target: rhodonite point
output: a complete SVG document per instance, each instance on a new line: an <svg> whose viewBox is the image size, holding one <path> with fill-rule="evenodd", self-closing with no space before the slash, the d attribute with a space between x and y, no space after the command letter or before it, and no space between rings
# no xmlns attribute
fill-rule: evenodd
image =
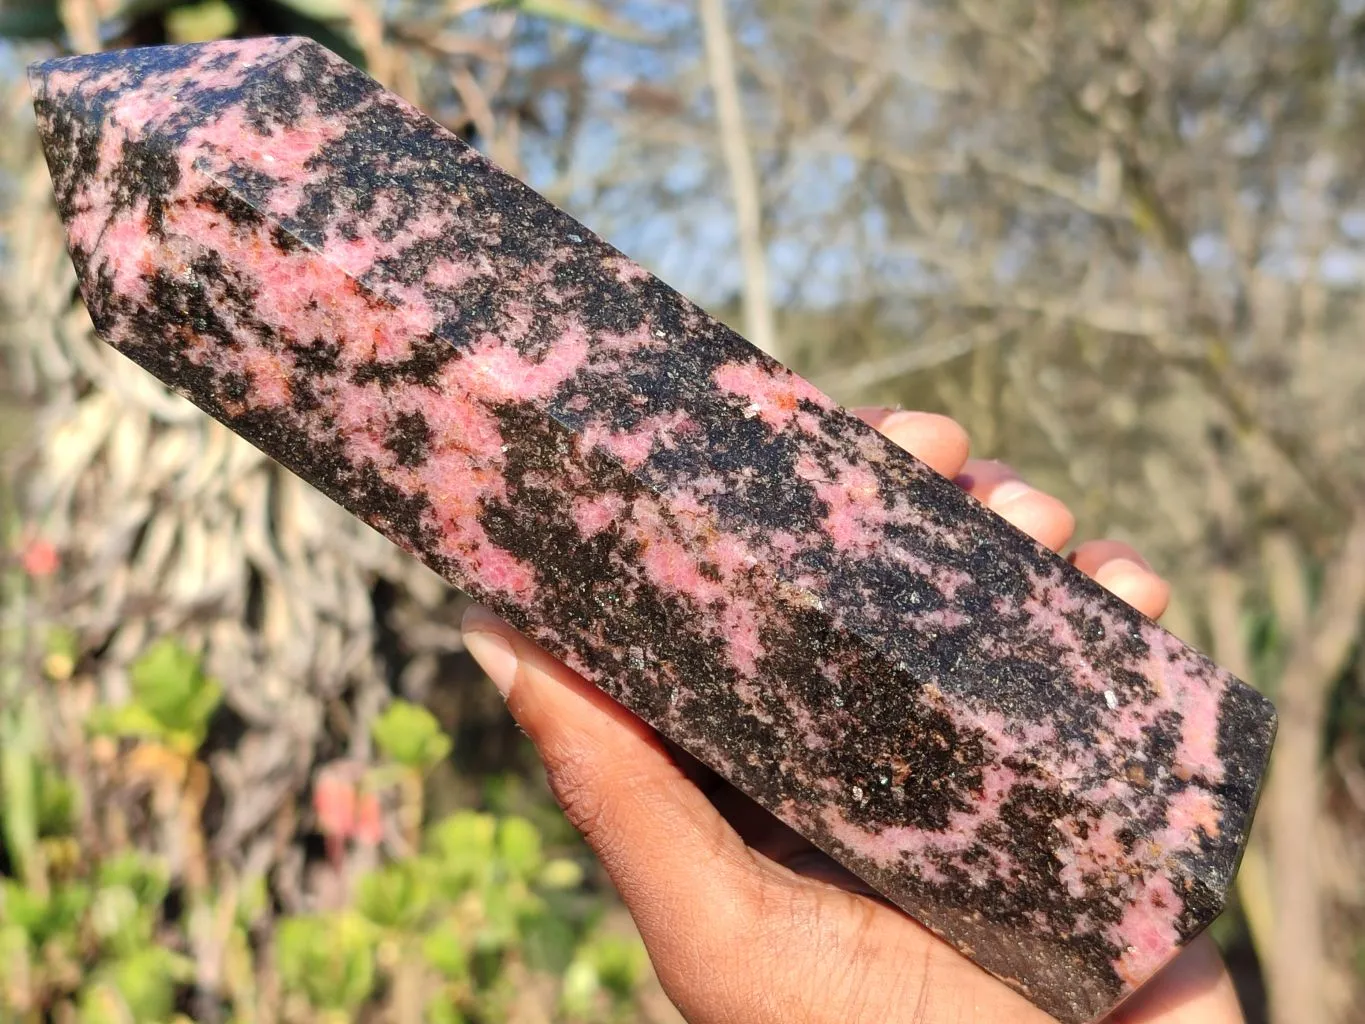
<svg viewBox="0 0 1365 1024"><path fill-rule="evenodd" d="M32 69L38 121L84 299L105 340L533 637L963 952L1063 1021L1100 1018L1153 974L1222 910L1250 824L1276 721L1263 698L974 501L359 71L307 40L269 39L118 52L46 62Z"/></svg>

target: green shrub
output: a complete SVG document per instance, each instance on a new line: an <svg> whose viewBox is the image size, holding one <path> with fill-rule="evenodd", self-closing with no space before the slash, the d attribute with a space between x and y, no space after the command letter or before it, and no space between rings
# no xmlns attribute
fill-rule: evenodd
<svg viewBox="0 0 1365 1024"><path fill-rule="evenodd" d="M412 837L389 850L381 827L364 840L379 863L358 874L346 856L356 834L338 835L316 871L334 874L333 906L306 914L277 914L267 878L238 879L222 864L208 863L208 878L191 885L142 843L123 841L84 846L81 778L60 771L36 732L28 731L3 765L0 814L23 817L23 827L5 830L10 875L0 875L0 1021L65 1020L81 1024L186 1024L206 977L230 1024L246 1024L267 1015L286 1024L335 1024L355 1020L487 1024L504 1019L532 975L555 982L547 1014L573 1024L626 1020L646 962L638 942L601 934L603 898L587 886L580 845L513 780L489 788L497 812L463 809L429 822L423 820L425 776L450 753L450 742L426 708L394 700L372 727L382 760L363 773L335 775L339 798L364 795L375 815L397 814ZM164 767L154 779L160 828L181 829L180 850L206 848L199 824L203 797L190 792L209 772L199 753L222 695L192 652L174 640L153 645L132 667L129 703L97 711L86 721L90 736L119 739L111 757ZM76 656L68 652L54 676L69 677Z"/></svg>

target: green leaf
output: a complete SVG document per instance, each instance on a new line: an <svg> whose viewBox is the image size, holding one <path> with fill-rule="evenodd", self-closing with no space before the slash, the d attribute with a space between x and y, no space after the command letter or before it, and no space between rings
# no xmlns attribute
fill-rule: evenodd
<svg viewBox="0 0 1365 1024"><path fill-rule="evenodd" d="M395 700L385 710L373 727L374 739L385 756L413 770L425 773L433 768L449 754L452 744L433 715L426 709L406 701Z"/></svg>
<svg viewBox="0 0 1365 1024"><path fill-rule="evenodd" d="M595 998L600 989L600 983L596 970L592 964L583 960L575 960L563 973L560 1001L562 1010L571 1017L586 1017L591 1014Z"/></svg>
<svg viewBox="0 0 1365 1024"><path fill-rule="evenodd" d="M467 1018L449 997L444 994L437 994L428 1001L425 1012L425 1018L426 1024L467 1024Z"/></svg>
<svg viewBox="0 0 1365 1024"><path fill-rule="evenodd" d="M304 16L323 20L340 21L349 17L352 10L351 0L280 0L284 5L298 12Z"/></svg>
<svg viewBox="0 0 1365 1024"><path fill-rule="evenodd" d="M36 691L29 689L0 710L0 832L18 877L25 881L33 881L32 874L38 868L35 859L39 834L39 770L44 758L45 732Z"/></svg>
<svg viewBox="0 0 1365 1024"><path fill-rule="evenodd" d="M125 947L138 937L137 929L139 905L136 896L128 886L118 885L102 888L96 893L90 909L90 925L93 932L101 941L114 946Z"/></svg>
<svg viewBox="0 0 1365 1024"><path fill-rule="evenodd" d="M425 936L422 945L422 954L427 963L449 982L461 982L469 976L469 960L465 936L461 929L453 923L448 922L437 926Z"/></svg>
<svg viewBox="0 0 1365 1024"><path fill-rule="evenodd" d="M651 37L641 29L616 15L602 4L586 0L515 0L507 5L527 15L554 21L632 42L646 42Z"/></svg>
<svg viewBox="0 0 1365 1024"><path fill-rule="evenodd" d="M170 1017L174 1009L176 986L194 977L194 965L191 961L162 947L151 946L131 955L120 958L102 967L95 975L95 985L89 991L91 997L88 1014L86 1001L82 1000L81 1021L103 1022L110 1001L108 995L115 992L124 1010L122 1018L138 1021L163 1021ZM106 991L96 995L102 987Z"/></svg>
<svg viewBox="0 0 1365 1024"><path fill-rule="evenodd" d="M472 852L486 859L491 859L494 848L497 822L493 815L469 810L455 812L429 828L427 838L429 847L439 856L450 857Z"/></svg>
<svg viewBox="0 0 1365 1024"><path fill-rule="evenodd" d="M46 631L43 646L46 654L59 654L74 660L79 656L80 651L79 638L75 631L69 627L53 626Z"/></svg>
<svg viewBox="0 0 1365 1024"><path fill-rule="evenodd" d="M47 908L47 901L21 884L7 879L0 879L0 924L17 927L23 930L31 936L38 930L45 916Z"/></svg>
<svg viewBox="0 0 1365 1024"><path fill-rule="evenodd" d="M363 877L360 881L356 899L356 907L368 920L384 928L405 931L415 930L429 914L433 903L432 888L421 863L414 859L401 863L389 865Z"/></svg>
<svg viewBox="0 0 1365 1024"><path fill-rule="evenodd" d="M244 928L251 928L261 921L270 908L270 895L265 875L257 875L242 884L239 891L236 912L237 923Z"/></svg>
<svg viewBox="0 0 1365 1024"><path fill-rule="evenodd" d="M77 792L75 786L50 768L43 768L38 772L37 801L37 819L39 835L45 838L70 835L74 826L77 803Z"/></svg>
<svg viewBox="0 0 1365 1024"><path fill-rule="evenodd" d="M356 914L341 914L287 919L278 928L276 940L276 957L281 979L286 989L304 996L317 1009L352 1012L367 1000L375 987L375 932L368 922Z"/></svg>
<svg viewBox="0 0 1365 1024"><path fill-rule="evenodd" d="M176 724L185 704L195 689L199 676L198 659L173 638L163 638L140 655L130 668L130 683L135 700L161 721L169 725Z"/></svg>
<svg viewBox="0 0 1365 1024"><path fill-rule="evenodd" d="M0 37L29 40L54 39L60 36L64 30L55 0L11 0L0 4Z"/></svg>
<svg viewBox="0 0 1365 1024"><path fill-rule="evenodd" d="M562 975L574 957L578 936L572 924L562 916L553 912L545 912L524 917L521 923L521 942L523 958L532 969L555 975Z"/></svg>
<svg viewBox="0 0 1365 1024"><path fill-rule="evenodd" d="M593 940L587 947L583 954L594 967L602 985L620 999L628 998L640 982L647 967L647 955L642 944L637 939L614 935L602 935Z"/></svg>
<svg viewBox="0 0 1365 1024"><path fill-rule="evenodd" d="M496 819L491 815L470 811L460 811L444 819L429 829L426 838L426 845L436 859L443 894L448 898L454 898L470 888L485 884L492 875L495 862Z"/></svg>
<svg viewBox="0 0 1365 1024"><path fill-rule="evenodd" d="M112 985L94 982L83 988L79 1001L77 1019L80 1024L121 1024L126 1016L116 989Z"/></svg>
<svg viewBox="0 0 1365 1024"><path fill-rule="evenodd" d="M565 858L557 858L546 863L539 873L537 884L543 889L558 891L574 889L580 886L584 879L584 869L578 862Z"/></svg>
<svg viewBox="0 0 1365 1024"><path fill-rule="evenodd" d="M191 680L197 669L193 656L173 639L167 638L156 643L137 658L130 668L130 681L133 698L140 707L160 722L172 717L189 693L192 685Z"/></svg>
<svg viewBox="0 0 1365 1024"><path fill-rule="evenodd" d="M29 880L34 867L34 858L39 837L38 820L36 763L30 750L6 736L0 739L6 745L0 751L0 827L3 831L6 848L20 878Z"/></svg>
<svg viewBox="0 0 1365 1024"><path fill-rule="evenodd" d="M10 880L0 880L0 924L17 927L26 932L35 949L41 948L57 935L74 932L90 902L91 894L87 886L77 883L65 884L45 896Z"/></svg>
<svg viewBox="0 0 1365 1024"><path fill-rule="evenodd" d="M97 883L102 886L125 886L131 890L141 905L160 905L169 893L170 878L167 866L161 860L137 853L131 852L110 857L101 864L96 875Z"/></svg>
<svg viewBox="0 0 1365 1024"><path fill-rule="evenodd" d="M483 895L484 920L475 937L475 948L485 952L503 950L516 945L522 916L520 901L505 889L495 888L486 891Z"/></svg>
<svg viewBox="0 0 1365 1024"><path fill-rule="evenodd" d="M504 819L499 825L497 838L498 852L506 870L522 879L530 878L539 868L542 862L541 836L533 824L525 818L515 816Z"/></svg>
<svg viewBox="0 0 1365 1024"><path fill-rule="evenodd" d="M43 641L44 652L43 669L49 678L58 681L63 681L71 677L80 655L79 639L73 630L63 627L53 627L47 631Z"/></svg>
<svg viewBox="0 0 1365 1024"><path fill-rule="evenodd" d="M164 739L168 734L165 726L149 711L140 705L133 704L116 707L95 708L87 717L86 726L91 733L121 738L152 739L157 740Z"/></svg>
<svg viewBox="0 0 1365 1024"><path fill-rule="evenodd" d="M221 701L222 689L203 674L200 659L174 638L166 638L151 646L130 668L130 683L134 699L130 707L139 708L141 712L120 710L108 719L107 726L119 735L163 738L182 733L194 750L201 745L210 719ZM159 730L151 728L151 720L159 726Z"/></svg>
<svg viewBox="0 0 1365 1024"><path fill-rule="evenodd" d="M190 695L184 706L185 718L178 731L184 732L197 739L195 749L202 744L210 720L222 701L222 689L216 682L200 676L198 688Z"/></svg>
<svg viewBox="0 0 1365 1024"><path fill-rule="evenodd" d="M206 2L177 7L167 12L165 22L168 39L174 43L196 43L209 41L231 35L237 29L239 22L237 11L224 0L206 0Z"/></svg>
<svg viewBox="0 0 1365 1024"><path fill-rule="evenodd" d="M91 902L89 912L89 927L107 951L120 955L130 956L138 954L152 943L163 903L169 891L169 880L163 865L135 854L126 854L114 858L102 865L97 873L98 887Z"/></svg>

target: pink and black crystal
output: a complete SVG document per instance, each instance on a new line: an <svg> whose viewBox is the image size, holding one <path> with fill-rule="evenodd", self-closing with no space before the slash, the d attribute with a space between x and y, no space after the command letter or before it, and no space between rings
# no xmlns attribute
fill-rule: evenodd
<svg viewBox="0 0 1365 1024"><path fill-rule="evenodd" d="M81 289L97 329L109 343L524 631L977 962L1066 1023L1096 1020L1152 975L1221 911L1246 837L1276 724L1266 700L994 515L364 74L307 40L269 39L140 50L56 60L32 69L38 120Z"/></svg>

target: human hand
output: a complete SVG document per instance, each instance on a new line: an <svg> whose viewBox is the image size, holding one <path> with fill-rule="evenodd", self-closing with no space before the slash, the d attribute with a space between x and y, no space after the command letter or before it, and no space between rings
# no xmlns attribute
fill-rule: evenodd
<svg viewBox="0 0 1365 1024"><path fill-rule="evenodd" d="M853 1024L857 1022L933 1024L1044 1024L1052 1019L883 900L763 809L659 736L643 722L483 608L474 607L463 618L467 648L506 697L511 712L539 750L555 797L600 859L636 922L666 992L691 1024ZM968 437L959 425L943 416L862 409L862 418L941 473L952 478L1006 519L1055 551L1069 543L1075 518L1061 501L1026 486L1007 465L968 459ZM1203 935L1110 1018L1110 1024L1241 1024L1243 1018L1229 978L1211 941ZM1074 565L1154 619L1165 611L1170 590L1133 549L1116 541L1091 541L1074 549Z"/></svg>

